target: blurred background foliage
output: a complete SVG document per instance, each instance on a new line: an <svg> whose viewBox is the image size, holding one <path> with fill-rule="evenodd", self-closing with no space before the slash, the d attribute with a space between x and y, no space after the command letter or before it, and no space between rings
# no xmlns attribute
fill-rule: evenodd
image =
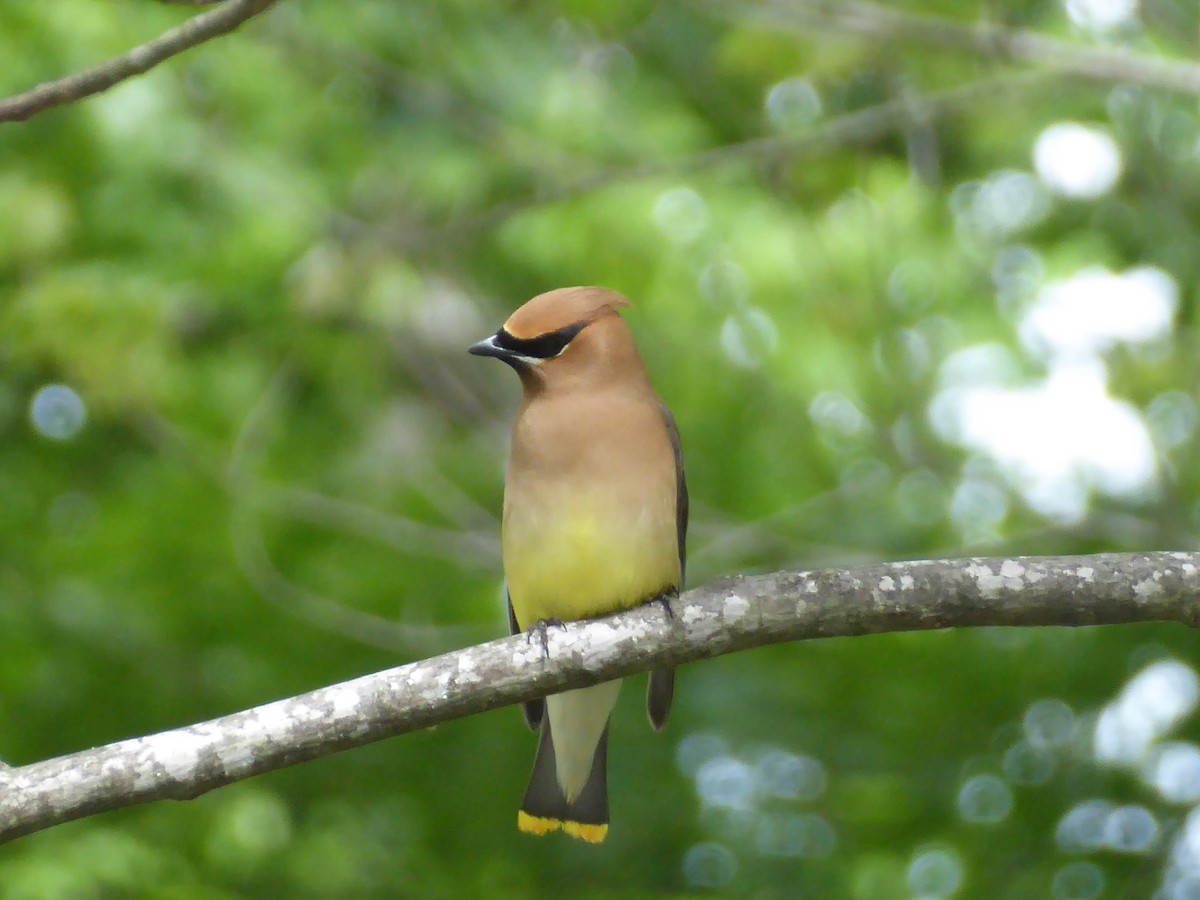
<svg viewBox="0 0 1200 900"><path fill-rule="evenodd" d="M1057 53L1014 66L960 38L980 23L1025 29L1097 52L1186 61L1200 50L1198 9L1186 0L1015 0L1006 3L708 4L288 0L248 25L93 99L0 129L0 757L15 765L203 719L503 634L497 514L516 379L464 353L530 295L561 285L599 283L628 293L641 349L683 432L693 502L690 577L932 556L1077 553L1194 547L1200 526L1200 467L1196 460L1197 290L1200 268L1200 129L1196 96L1101 73L1086 82L1064 77ZM2 900L131 896L171 898L741 895L826 898L1200 898L1200 755L1194 634L1176 626L885 635L776 647L686 668L669 730L653 737L630 685L613 725L611 838L602 848L517 835L513 819L535 746L515 710L503 710L239 784L186 804L157 804L59 827L0 848ZM0 7L0 92L10 94L117 54L183 20L192 10L139 0L9 0ZM922 28L888 32L891 11ZM929 44L924 25L959 37Z"/></svg>

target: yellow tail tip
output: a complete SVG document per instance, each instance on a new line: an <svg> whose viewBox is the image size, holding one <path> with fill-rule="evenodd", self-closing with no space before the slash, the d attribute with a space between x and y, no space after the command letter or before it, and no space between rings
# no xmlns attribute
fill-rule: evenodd
<svg viewBox="0 0 1200 900"><path fill-rule="evenodd" d="M525 833L542 836L560 829L565 833L575 838L591 843L601 843L606 839L608 824L591 824L534 816L523 811L518 811L518 829Z"/></svg>
<svg viewBox="0 0 1200 900"><path fill-rule="evenodd" d="M562 823L562 829L567 834L590 843L600 843L605 840L608 828L608 824L589 824L567 821Z"/></svg>
<svg viewBox="0 0 1200 900"><path fill-rule="evenodd" d="M535 816L529 814L522 810L518 812L518 829L523 832L535 835L542 836L559 829L564 825L560 820Z"/></svg>

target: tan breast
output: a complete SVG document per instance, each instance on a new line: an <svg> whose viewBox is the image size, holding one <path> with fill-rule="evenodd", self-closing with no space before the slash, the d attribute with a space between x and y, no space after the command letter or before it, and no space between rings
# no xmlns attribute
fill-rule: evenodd
<svg viewBox="0 0 1200 900"><path fill-rule="evenodd" d="M645 390L601 390L542 397L524 406L516 422L505 496L503 536L505 572L517 620L522 628L546 618L572 619L587 618L636 605L679 583L675 457L656 396L647 384Z"/></svg>

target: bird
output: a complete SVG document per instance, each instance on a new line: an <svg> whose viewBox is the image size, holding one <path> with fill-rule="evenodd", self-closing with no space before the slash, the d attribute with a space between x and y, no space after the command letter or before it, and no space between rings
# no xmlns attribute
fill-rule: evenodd
<svg viewBox="0 0 1200 900"><path fill-rule="evenodd" d="M597 286L559 288L534 297L516 310L496 333L468 348L472 354L499 359L517 372L524 394L513 427L503 501L502 544L509 628L514 635L540 628L544 642L546 625L598 617L660 599L669 617L669 600L682 589L685 574L688 497L679 433L673 415L655 391L621 310L632 305L622 294ZM524 703L524 718L540 735L533 770L518 815L518 829L536 836L559 831L592 844L603 842L608 832L607 757L609 722L622 683L618 680ZM650 672L646 710L655 731L665 726L674 694L674 669L662 668Z"/></svg>

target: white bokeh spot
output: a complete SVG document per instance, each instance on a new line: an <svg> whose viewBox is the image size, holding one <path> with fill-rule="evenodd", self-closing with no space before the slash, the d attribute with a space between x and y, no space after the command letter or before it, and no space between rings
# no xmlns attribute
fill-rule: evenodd
<svg viewBox="0 0 1200 900"><path fill-rule="evenodd" d="M940 389L929 406L930 421L943 439L974 451L993 462L1006 481L1039 514L1066 524L1082 520L1094 491L1124 501L1152 497L1158 488L1159 470L1151 424L1139 409L1110 394L1105 354L1119 346L1143 347L1166 341L1171 336L1181 291L1169 274L1155 267L1139 267L1120 274L1096 267L1042 286L1016 323L1022 346L1047 369L1044 379L1022 378L1019 364L1008 349L994 343L971 346L949 356L940 366ZM1167 426L1186 436L1190 431L1184 407L1173 424L1160 408L1155 419L1160 440Z"/></svg>
<svg viewBox="0 0 1200 900"><path fill-rule="evenodd" d="M1019 324L1020 339L1027 349L1042 356L1093 354L1101 353L1120 343L1141 344L1169 338L1179 300L1179 288L1173 278L1161 269L1146 266L1132 269L1124 273L1114 273L1099 267L1089 267L1068 278L1046 284Z"/></svg>
<svg viewBox="0 0 1200 900"><path fill-rule="evenodd" d="M1090 489L1112 496L1134 498L1153 488L1156 482L1156 458L1148 430L1136 408L1108 394L1104 366L1096 360L1078 359L1054 363L1044 381L1019 387L956 384L952 383L935 397L930 418L944 438L988 455L1031 507L1047 517L1067 522L1078 521L1085 513ZM959 367L952 356L944 367L951 371Z"/></svg>
<svg viewBox="0 0 1200 900"><path fill-rule="evenodd" d="M1138 0L1065 0L1065 9L1073 24L1077 26L1094 32L1101 33L1131 26L1137 22Z"/></svg>
<svg viewBox="0 0 1200 900"><path fill-rule="evenodd" d="M1060 122L1046 128L1037 138L1034 148L1034 166L1039 178L1049 191L1060 196L1076 199L1096 199L1112 189L1120 176L1122 168L1122 157L1116 142L1107 130L1072 122Z"/></svg>
<svg viewBox="0 0 1200 900"><path fill-rule="evenodd" d="M1099 761L1120 765L1133 765L1145 760L1158 741L1167 735L1185 718L1194 712L1200 700L1200 681L1191 667L1177 660L1162 660L1146 667L1128 682L1118 697L1103 708L1096 722L1093 740L1094 754Z"/></svg>

